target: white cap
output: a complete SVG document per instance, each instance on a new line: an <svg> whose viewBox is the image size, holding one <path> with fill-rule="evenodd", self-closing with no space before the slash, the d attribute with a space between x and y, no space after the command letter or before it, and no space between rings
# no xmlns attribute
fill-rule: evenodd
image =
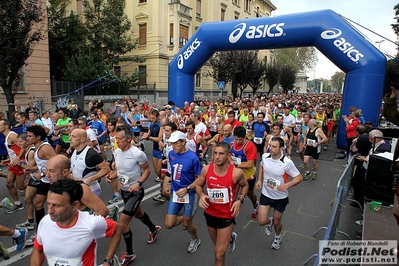
<svg viewBox="0 0 399 266"><path fill-rule="evenodd" d="M176 131L172 133L170 138L168 139L168 143L169 142L173 143L178 141L179 140L186 140L186 137L184 133L180 131Z"/></svg>

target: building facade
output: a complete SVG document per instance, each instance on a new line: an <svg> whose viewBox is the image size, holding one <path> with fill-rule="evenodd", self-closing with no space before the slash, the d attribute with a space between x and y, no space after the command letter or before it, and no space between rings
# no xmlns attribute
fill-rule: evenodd
<svg viewBox="0 0 399 266"><path fill-rule="evenodd" d="M145 73L146 77L142 78L139 83L139 87L144 90L155 85L156 92L153 100L160 104L167 103L168 75L168 64L200 26L203 22L211 22L269 16L277 8L268 0L161 0L157 1L151 0L128 0L126 4L125 12L132 23L132 37L138 40L138 46L127 55L139 55L147 60L143 63L131 64L127 66L120 65L122 75L136 72ZM209 97L213 99L219 97L220 92L215 81L205 76L207 64L195 76L196 86L196 96ZM68 8L79 14L83 12L82 0L71 0ZM259 53L262 59L267 61L271 54L267 49ZM137 88L132 88L132 94L137 96ZM226 90L229 91L231 85L227 84Z"/></svg>

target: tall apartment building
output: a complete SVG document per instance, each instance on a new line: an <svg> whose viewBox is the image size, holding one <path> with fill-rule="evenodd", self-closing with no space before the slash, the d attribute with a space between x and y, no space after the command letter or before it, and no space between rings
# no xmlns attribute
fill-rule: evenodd
<svg viewBox="0 0 399 266"><path fill-rule="evenodd" d="M210 22L270 16L276 8L269 0L127 0L125 11L132 24L133 32L133 38L138 38L138 47L128 55L138 55L146 58L146 62L138 64L132 64L128 66L121 65L121 73L130 73L137 72L146 73L146 77L141 79L139 83L141 88L152 87L155 83L157 103L165 103L167 99L168 73L168 64L199 27L203 22ZM204 77L206 65L196 75L196 95L217 98L220 93L216 83L210 77ZM70 0L69 9L82 14L82 0ZM264 50L261 56L263 60L270 60L270 51ZM133 88L132 94L136 93ZM228 84L226 90L230 89Z"/></svg>

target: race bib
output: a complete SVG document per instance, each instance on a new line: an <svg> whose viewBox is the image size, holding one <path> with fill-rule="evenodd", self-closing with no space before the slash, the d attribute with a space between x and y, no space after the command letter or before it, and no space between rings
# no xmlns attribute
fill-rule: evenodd
<svg viewBox="0 0 399 266"><path fill-rule="evenodd" d="M269 188L273 190L278 191L277 187L282 183L280 181L275 179L271 177L266 177L265 182L266 186Z"/></svg>
<svg viewBox="0 0 399 266"><path fill-rule="evenodd" d="M180 197L175 193L177 192L173 192L172 202L173 200L173 202L186 204L189 203L189 193L187 193L184 197Z"/></svg>
<svg viewBox="0 0 399 266"><path fill-rule="evenodd" d="M207 188L208 195L209 199L210 202L220 204L225 204L229 202L228 191L228 189L226 188L214 189Z"/></svg>
<svg viewBox="0 0 399 266"><path fill-rule="evenodd" d="M241 158L232 156L232 159L236 165L242 164L241 163Z"/></svg>
<svg viewBox="0 0 399 266"><path fill-rule="evenodd" d="M316 142L316 140L312 139L307 139L307 145L313 146Z"/></svg>
<svg viewBox="0 0 399 266"><path fill-rule="evenodd" d="M214 132L218 131L217 130L217 126L215 125L211 125L210 130Z"/></svg>
<svg viewBox="0 0 399 266"><path fill-rule="evenodd" d="M129 177L125 175L118 175L118 178L120 182L121 186L125 186L125 184L127 184L129 180Z"/></svg>
<svg viewBox="0 0 399 266"><path fill-rule="evenodd" d="M70 258L64 259L66 258L61 258L46 256L47 257L47 261L49 266L80 266L82 265L82 261L81 258Z"/></svg>
<svg viewBox="0 0 399 266"><path fill-rule="evenodd" d="M262 138L254 137L254 142L257 144L261 144L263 140Z"/></svg>

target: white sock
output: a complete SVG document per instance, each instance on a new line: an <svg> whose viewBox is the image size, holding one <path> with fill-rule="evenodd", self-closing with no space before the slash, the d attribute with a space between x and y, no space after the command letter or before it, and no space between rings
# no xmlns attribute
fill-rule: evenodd
<svg viewBox="0 0 399 266"><path fill-rule="evenodd" d="M15 230L13 235L12 238L18 238L21 234L22 233L18 230Z"/></svg>

